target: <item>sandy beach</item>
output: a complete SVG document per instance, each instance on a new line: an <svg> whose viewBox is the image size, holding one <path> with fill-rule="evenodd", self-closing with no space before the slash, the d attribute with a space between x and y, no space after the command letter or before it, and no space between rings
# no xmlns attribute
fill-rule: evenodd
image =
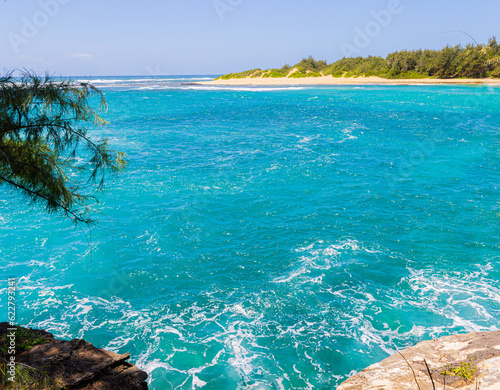
<svg viewBox="0 0 500 390"><path fill-rule="evenodd" d="M440 84L462 84L471 85L479 84L496 85L500 86L500 79L492 79L488 78L480 79L433 79L429 78L419 79L386 79L374 76L370 77L365 77L361 76L356 78L335 78L331 76L299 78L246 78L222 80L216 80L193 83L199 85L236 86L273 86L296 85L365 85L369 84L398 85Z"/></svg>

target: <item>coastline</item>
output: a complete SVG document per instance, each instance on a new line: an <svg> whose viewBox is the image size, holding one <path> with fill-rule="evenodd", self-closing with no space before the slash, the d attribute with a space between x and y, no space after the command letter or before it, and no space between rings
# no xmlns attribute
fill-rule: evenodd
<svg viewBox="0 0 500 390"><path fill-rule="evenodd" d="M130 357L129 353L120 354L103 349L97 348L92 344L82 339L64 340L55 338L53 334L46 331L19 326L14 326L6 322L1 322L0 329L0 357L4 361L4 366L0 375L0 386L13 385L0 388L31 389L75 389L104 390L111 389L148 390L147 379L149 375L128 361ZM13 364L6 364L8 358ZM10 352L9 345L15 353ZM9 367L5 373L5 365Z"/></svg>
<svg viewBox="0 0 500 390"><path fill-rule="evenodd" d="M438 85L442 84L447 85L493 85L500 86L500 79L485 78L481 79L434 79L430 78L416 79L386 79L374 76L366 77L362 76L355 78L346 78L342 77L336 78L330 76L299 78L264 78L260 77L256 78L245 78L221 80L215 80L192 83L192 85L236 86L283 86L306 85L367 85L371 84L376 85Z"/></svg>
<svg viewBox="0 0 500 390"><path fill-rule="evenodd" d="M499 389L500 377L500 330L446 336L431 340L424 341L400 351L381 361L370 366L355 374L338 386L336 390L391 390L438 389L446 388L458 390L468 390L472 389L491 390Z"/></svg>

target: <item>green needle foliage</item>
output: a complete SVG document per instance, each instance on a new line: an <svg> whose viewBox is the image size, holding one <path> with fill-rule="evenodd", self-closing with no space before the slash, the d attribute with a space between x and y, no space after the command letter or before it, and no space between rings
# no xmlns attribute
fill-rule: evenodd
<svg viewBox="0 0 500 390"><path fill-rule="evenodd" d="M101 127L107 123L98 113L107 107L103 94L91 84L74 82L70 80L60 81L48 76L40 77L24 70L19 77L14 77L12 73L0 77L0 188L7 187L16 190L32 203L41 205L49 212L61 213L77 224L89 224L95 222L88 215L88 202L93 197L88 194L94 187L101 188L107 173L115 173L126 167L125 154L109 149L107 139L94 140L89 136L87 126ZM98 109L94 109L92 103L97 102ZM82 177L88 178L82 182Z"/></svg>
<svg viewBox="0 0 500 390"><path fill-rule="evenodd" d="M226 79L250 77L284 77L295 78L327 76L342 77L376 76L387 79L450 78L480 78L491 77L496 78L500 77L500 45L494 36L487 44L447 47L440 50L423 50L397 51L390 54L385 58L372 56L351 58L344 58L328 65L326 61L317 61L311 57L305 58L300 62L292 66L286 66L281 69L262 70L258 69L240 73L233 73L219 77L219 79Z"/></svg>

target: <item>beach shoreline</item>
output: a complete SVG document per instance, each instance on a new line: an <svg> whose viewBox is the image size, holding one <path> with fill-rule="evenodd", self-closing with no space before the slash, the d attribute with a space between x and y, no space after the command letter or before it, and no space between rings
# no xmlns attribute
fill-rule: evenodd
<svg viewBox="0 0 500 390"><path fill-rule="evenodd" d="M353 77L347 78L343 77L335 78L331 76L299 78L261 78L263 77L255 78L221 79L201 82L191 83L193 85L235 86L285 86L308 85L408 85L493 85L500 86L500 79L489 78L475 79L434 79L430 78L414 79L386 79L374 76L368 77L361 76L354 78Z"/></svg>

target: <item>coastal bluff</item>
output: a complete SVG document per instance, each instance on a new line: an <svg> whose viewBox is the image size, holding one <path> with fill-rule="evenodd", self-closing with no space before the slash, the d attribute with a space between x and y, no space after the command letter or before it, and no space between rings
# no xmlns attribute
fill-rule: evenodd
<svg viewBox="0 0 500 390"><path fill-rule="evenodd" d="M438 389L461 390L500 390L500 331L492 331L448 336L437 339L422 342L412 347L407 348L363 370L338 386L336 390L429 390Z"/></svg>
<svg viewBox="0 0 500 390"><path fill-rule="evenodd" d="M73 390L79 389L94 390L147 390L147 374L126 361L131 357L128 353L122 355L94 347L91 343L78 339L68 341L56 339L51 333L41 330L32 330L17 326L18 331L25 332L36 335L38 343L30 348L16 355L16 363L24 368L29 368L30 372L42 372L47 385L38 388L55 388ZM9 334L9 323L0 323L0 339L4 340Z"/></svg>

